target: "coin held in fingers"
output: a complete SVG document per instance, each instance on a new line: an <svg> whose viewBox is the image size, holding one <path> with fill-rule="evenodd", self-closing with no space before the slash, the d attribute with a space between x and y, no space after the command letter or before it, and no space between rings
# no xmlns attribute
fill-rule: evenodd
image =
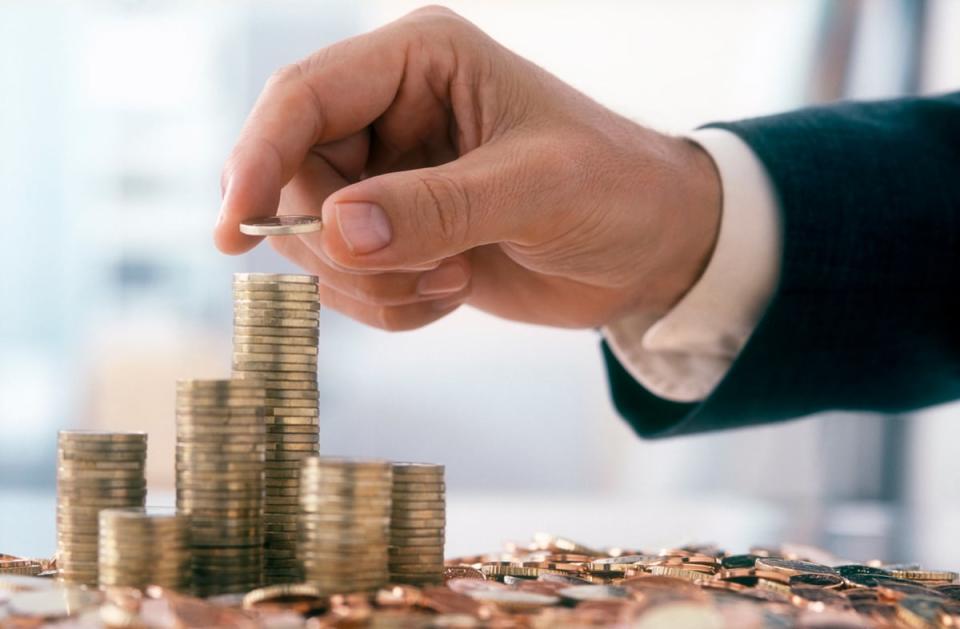
<svg viewBox="0 0 960 629"><path fill-rule="evenodd" d="M241 222L240 229L243 234L258 236L279 236L303 234L322 230L322 222L320 217L307 215L284 215L253 218Z"/></svg>

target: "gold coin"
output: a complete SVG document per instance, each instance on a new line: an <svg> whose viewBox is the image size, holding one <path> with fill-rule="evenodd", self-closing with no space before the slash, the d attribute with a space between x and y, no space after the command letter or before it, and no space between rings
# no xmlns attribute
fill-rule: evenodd
<svg viewBox="0 0 960 629"><path fill-rule="evenodd" d="M447 507L443 496L442 495L433 500L422 500L412 501L392 499L392 503L395 510L402 512L408 510L417 510L428 509L442 511Z"/></svg>
<svg viewBox="0 0 960 629"><path fill-rule="evenodd" d="M176 445L176 451L184 454L199 453L218 453L222 454L241 453L250 453L252 454L263 453L266 446L262 438L257 441L252 443L235 443L211 444L203 442L185 441L179 441Z"/></svg>
<svg viewBox="0 0 960 629"><path fill-rule="evenodd" d="M275 389L266 389L267 395L266 399L273 400L272 404L276 405L281 400L285 401L289 400L306 401L317 403L319 399L319 391L307 389L301 390Z"/></svg>
<svg viewBox="0 0 960 629"><path fill-rule="evenodd" d="M445 517L445 508L441 507L436 509L416 509L408 508L397 510L395 508L393 516L395 520L406 521L413 521L423 519L435 519Z"/></svg>
<svg viewBox="0 0 960 629"><path fill-rule="evenodd" d="M400 547L411 547L428 546L444 543L445 537L443 529L435 529L434 531L427 533L419 531L409 531L400 529L390 531L390 545Z"/></svg>
<svg viewBox="0 0 960 629"><path fill-rule="evenodd" d="M258 393L242 396L234 396L227 398L221 398L214 396L203 396L197 395L189 396L179 395L174 410L194 411L201 414L207 409L221 409L225 410L240 409L247 409L249 414L256 413L259 407L264 405L265 394L262 388Z"/></svg>
<svg viewBox="0 0 960 629"><path fill-rule="evenodd" d="M443 543L442 541L432 547L426 546L415 547L405 546L389 546L388 553L391 558L399 559L408 556L428 556L443 555Z"/></svg>
<svg viewBox="0 0 960 629"><path fill-rule="evenodd" d="M318 394L318 384L316 378L303 380L288 380L277 378L270 378L267 384L267 390L272 392L272 396L276 397L276 391L280 390L287 391L293 391L303 393ZM242 373L237 375L243 376Z"/></svg>
<svg viewBox="0 0 960 629"><path fill-rule="evenodd" d="M284 236L310 233L319 231L323 228L320 216L306 215L279 215L273 216L244 219L238 227L243 234L258 236Z"/></svg>
<svg viewBox="0 0 960 629"><path fill-rule="evenodd" d="M316 359L318 354L318 347L307 345L258 344L242 343L234 343L233 351L235 356L239 355L300 356Z"/></svg>
<svg viewBox="0 0 960 629"><path fill-rule="evenodd" d="M312 399L268 398L264 405L270 409L273 414L281 413L283 409L290 408L309 408L318 409L318 400Z"/></svg>
<svg viewBox="0 0 960 629"><path fill-rule="evenodd" d="M392 469L395 477L420 476L428 476L432 478L438 477L443 478L445 467L439 464L402 462L396 462L392 464Z"/></svg>
<svg viewBox="0 0 960 629"><path fill-rule="evenodd" d="M230 397L237 395L246 396L257 393L262 388L262 384L253 380L224 379L218 380L177 380L176 385L177 394L209 396Z"/></svg>
<svg viewBox="0 0 960 629"><path fill-rule="evenodd" d="M123 469L114 469L99 467L87 467L77 466L61 463L57 467L57 473L59 478L66 479L71 479L75 478L84 479L116 479L143 478L144 468L143 464Z"/></svg>
<svg viewBox="0 0 960 629"><path fill-rule="evenodd" d="M254 374L261 375L266 374L276 379L270 382L270 387L275 387L282 382L288 382L307 383L307 388L315 389L317 385L317 376L316 371L274 371L276 370L257 371L249 369L240 370L235 368L233 373L244 374Z"/></svg>
<svg viewBox="0 0 960 629"><path fill-rule="evenodd" d="M399 481L394 477L393 484L393 491L395 495L404 496L409 494L426 493L433 493L440 494L444 492L446 488L445 483L411 482Z"/></svg>
<svg viewBox="0 0 960 629"><path fill-rule="evenodd" d="M285 446L292 444L315 444L319 442L319 434L316 426L309 425L305 426L299 426L293 425L294 430L285 430L278 428L267 433L265 440L268 450L285 449Z"/></svg>
<svg viewBox="0 0 960 629"><path fill-rule="evenodd" d="M73 471L92 470L141 472L145 466L145 458L142 459L129 461L103 460L99 458L90 459L86 458L62 459L58 456L58 466Z"/></svg>
<svg viewBox="0 0 960 629"><path fill-rule="evenodd" d="M319 281L317 276L302 274L284 274L262 273L234 273L233 280L235 284L239 283L294 284L311 284L316 285Z"/></svg>
<svg viewBox="0 0 960 629"><path fill-rule="evenodd" d="M221 435L254 436L264 438L266 434L266 428L265 423L237 423L239 424L218 422L210 424L182 422L178 426L178 435L198 434L199 435Z"/></svg>
<svg viewBox="0 0 960 629"><path fill-rule="evenodd" d="M178 509L199 519L221 517L225 519L240 518L259 518L264 514L262 499L258 498L243 500L225 500L218 502L207 500L197 500L190 498L176 500L176 504Z"/></svg>
<svg viewBox="0 0 960 629"><path fill-rule="evenodd" d="M316 335L247 335L235 333L233 337L234 347L245 345L258 345L279 347L283 348L316 350L318 346L319 331Z"/></svg>
<svg viewBox="0 0 960 629"><path fill-rule="evenodd" d="M288 307L281 306L276 308L271 307L266 304L257 303L249 304L237 301L234 305L234 318L244 320L255 318L284 319L304 319L315 321L319 320L319 309L315 310L311 309L304 309L302 305L292 304Z"/></svg>
<svg viewBox="0 0 960 629"><path fill-rule="evenodd" d="M233 330L235 343L238 338L248 337L259 338L288 338L295 337L300 338L302 342L317 345L319 340L319 330L316 321L312 321L312 325L307 327L291 327L272 324L235 322ZM271 342L281 342L277 340Z"/></svg>
<svg viewBox="0 0 960 629"><path fill-rule="evenodd" d="M212 474L214 475L236 473L243 474L261 472L264 468L264 464L262 460L254 461L245 460L240 462L222 461L205 462L201 461L177 462L175 468L179 472L186 472L199 475L206 474Z"/></svg>
<svg viewBox="0 0 960 629"><path fill-rule="evenodd" d="M62 499L73 498L86 498L98 502L102 499L107 499L137 497L145 495L146 489L145 481L136 485L104 487L100 486L96 487L71 486L69 487L61 485L58 489L58 496L61 500L61 504L65 504Z"/></svg>
<svg viewBox="0 0 960 629"><path fill-rule="evenodd" d="M294 445L301 445L312 446L311 448L298 451L276 450L269 451L267 454L267 461L296 461L315 454L317 449L316 444L291 444Z"/></svg>
<svg viewBox="0 0 960 629"><path fill-rule="evenodd" d="M241 313L235 314L233 319L235 327L242 329L247 328L251 329L256 328L271 328L276 329L303 328L312 331L317 330L318 323L318 319L309 317L305 314L283 316L279 315L259 314L253 314L251 310L251 314Z"/></svg>
<svg viewBox="0 0 960 629"><path fill-rule="evenodd" d="M957 581L958 577L957 572L936 570L891 570L892 576L896 578L918 581L944 581L950 583Z"/></svg>
<svg viewBox="0 0 960 629"><path fill-rule="evenodd" d="M146 433L137 431L131 432L116 432L96 430L78 429L66 429L58 431L58 440L62 442L79 443L101 443L105 442L110 443L141 444L145 445L147 437Z"/></svg>
<svg viewBox="0 0 960 629"><path fill-rule="evenodd" d="M316 291L310 290L290 290L276 289L268 285L235 285L232 290L233 298L238 301L262 301L298 302L319 303Z"/></svg>
<svg viewBox="0 0 960 629"><path fill-rule="evenodd" d="M78 453L83 454L89 457L104 456L112 459L112 453L124 454L127 453L146 453L146 443L120 442L68 441L63 441L58 444L58 453Z"/></svg>
<svg viewBox="0 0 960 629"><path fill-rule="evenodd" d="M271 424L267 425L267 439L273 439L282 438L289 435L319 435L317 424L311 423L309 424Z"/></svg>
<svg viewBox="0 0 960 629"><path fill-rule="evenodd" d="M306 427L312 427L315 431L319 421L318 417L291 416L273 416L266 419L266 424L269 432L274 433L286 433L288 427L297 427L298 430L302 430Z"/></svg>
<svg viewBox="0 0 960 629"><path fill-rule="evenodd" d="M319 312L320 308L320 303L315 300L308 301L304 300L263 299L252 300L239 297L235 291L234 296L234 311L248 313L252 311L282 311L311 312L309 313Z"/></svg>
<svg viewBox="0 0 960 629"><path fill-rule="evenodd" d="M267 372L265 371L273 372L276 377L281 377L285 378L293 374L301 374L315 378L317 369L316 365L292 362L239 362L235 360L232 364L232 368L237 371L249 372L256 371Z"/></svg>

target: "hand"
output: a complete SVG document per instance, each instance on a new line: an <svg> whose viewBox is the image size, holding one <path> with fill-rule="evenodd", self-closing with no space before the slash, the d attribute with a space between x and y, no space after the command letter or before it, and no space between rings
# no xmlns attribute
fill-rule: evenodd
<svg viewBox="0 0 960 629"><path fill-rule="evenodd" d="M565 327L597 327L638 308L664 314L696 282L712 252L720 217L720 184L710 157L694 144L641 127L605 109L535 65L506 50L468 22L446 9L426 8L368 34L337 43L275 73L258 100L225 167L222 178L223 204L215 236L218 247L227 254L245 252L260 240L238 232L242 219L275 214L321 214L325 228L314 234L271 238L271 244L283 255L320 278L320 302L365 323L391 330L416 328L440 318L465 303L508 319Z"/></svg>

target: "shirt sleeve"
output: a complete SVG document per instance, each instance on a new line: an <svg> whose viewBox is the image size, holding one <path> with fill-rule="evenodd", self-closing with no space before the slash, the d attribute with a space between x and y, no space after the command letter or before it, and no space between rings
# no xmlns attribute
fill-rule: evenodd
<svg viewBox="0 0 960 629"><path fill-rule="evenodd" d="M745 142L731 132L713 128L694 131L686 137L702 147L715 162L722 185L722 215L715 249L701 278L669 313L658 320L642 312L632 313L604 327L602 331L614 356L636 381L656 396L675 402L694 402L704 400L723 378L754 330L773 295L779 275L782 242L778 203L774 187L764 166Z"/></svg>

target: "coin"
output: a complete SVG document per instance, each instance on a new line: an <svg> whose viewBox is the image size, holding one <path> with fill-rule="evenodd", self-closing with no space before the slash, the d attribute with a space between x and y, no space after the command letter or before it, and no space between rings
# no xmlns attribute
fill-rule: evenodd
<svg viewBox="0 0 960 629"><path fill-rule="evenodd" d="M98 584L99 510L110 507L142 507L147 492L143 473L146 453L146 433L114 433L102 431L83 431L69 430L58 433L58 458L57 525L58 567L64 581L91 586Z"/></svg>
<svg viewBox="0 0 960 629"><path fill-rule="evenodd" d="M296 343L316 345L319 337L316 320L312 325L307 327L283 327L270 324L240 323L235 322L234 329L234 339L258 338L271 340L262 342L283 343Z"/></svg>
<svg viewBox="0 0 960 629"><path fill-rule="evenodd" d="M296 345L268 344L258 343L258 344L238 342L234 341L234 356L255 355L280 356L302 356L316 360L318 353L317 347L310 345Z"/></svg>
<svg viewBox="0 0 960 629"><path fill-rule="evenodd" d="M177 508L190 515L190 552L193 558L191 575L196 593L204 595L226 593L237 587L255 586L260 583L263 559L264 459L267 446L264 413L265 394L263 380L253 378L215 381L189 381L178 384L176 465L177 475Z"/></svg>
<svg viewBox="0 0 960 629"><path fill-rule="evenodd" d="M268 427L265 458L264 522L287 526L288 531L295 532L299 489L298 467L301 460L315 454L318 448L317 331L319 304L317 296L317 278L308 276L252 275L237 274L234 281L234 344L233 371L235 378L253 376L261 380L269 393L265 402L265 422ZM282 539L274 537L265 550L266 574L289 573L288 561L295 539L289 539L290 549L281 546Z"/></svg>
<svg viewBox="0 0 960 629"><path fill-rule="evenodd" d="M323 225L320 217L308 215L280 215L246 219L240 223L240 231L245 234L259 236L281 236L310 233L320 231Z"/></svg>
<svg viewBox="0 0 960 629"><path fill-rule="evenodd" d="M144 509L129 509L109 510L99 512L99 532L98 573L101 586L121 586L142 587L151 584L176 590L182 590L188 588L190 576L190 558L187 540L189 525L186 517L168 510Z"/></svg>
<svg viewBox="0 0 960 629"><path fill-rule="evenodd" d="M834 569L824 565L803 561L782 559L770 557L761 557L756 560L755 564L757 568L782 573L790 576L807 573L826 574L837 574Z"/></svg>
<svg viewBox="0 0 960 629"><path fill-rule="evenodd" d="M233 277L234 284L250 283L254 284L263 283L274 285L292 284L301 285L299 284L315 285L319 282L316 276L297 274L244 273L235 273Z"/></svg>
<svg viewBox="0 0 960 629"><path fill-rule="evenodd" d="M58 441L61 445L67 442L76 444L87 443L136 444L142 444L145 446L147 437L145 432L114 432L97 430L79 429L67 429L58 431Z"/></svg>
<svg viewBox="0 0 960 629"><path fill-rule="evenodd" d="M234 301L234 320L244 321L249 319L264 318L281 320L286 319L302 319L312 321L314 327L319 318L319 310L304 306L303 302L287 304L281 304L277 306L271 305L274 303ZM279 327L285 327L290 324L280 323Z"/></svg>
<svg viewBox="0 0 960 629"><path fill-rule="evenodd" d="M287 290L279 289L272 285L265 284L247 285L235 285L233 289L234 300L238 302L255 302L259 301L285 303L319 303L316 291L308 289L304 290Z"/></svg>

